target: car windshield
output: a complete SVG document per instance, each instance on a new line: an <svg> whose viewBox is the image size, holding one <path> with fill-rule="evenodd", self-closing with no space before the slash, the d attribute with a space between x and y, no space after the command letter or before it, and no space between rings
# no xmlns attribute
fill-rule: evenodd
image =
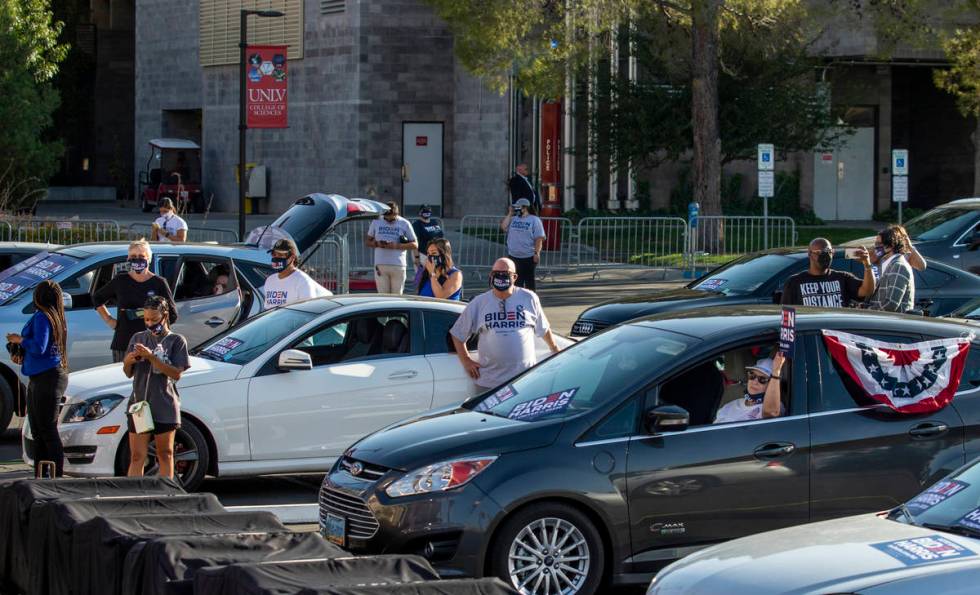
<svg viewBox="0 0 980 595"><path fill-rule="evenodd" d="M755 254L741 257L712 271L705 277L689 284L688 288L705 291L722 293L727 296L737 296L748 295L753 293L787 267L793 264L795 259L788 255L776 254L767 254L759 255Z"/></svg>
<svg viewBox="0 0 980 595"><path fill-rule="evenodd" d="M911 239L917 241L939 241L949 239L955 234L961 233L964 227L977 218L980 211L973 209L944 207L931 210L909 221L905 227Z"/></svg>
<svg viewBox="0 0 980 595"><path fill-rule="evenodd" d="M315 318L315 314L289 308L280 308L264 312L238 326L199 346L192 351L192 355L209 359L240 365L247 364L292 332Z"/></svg>
<svg viewBox="0 0 980 595"><path fill-rule="evenodd" d="M527 422L565 417L588 411L649 380L650 376L686 350L697 339L641 325L624 325L597 335L564 350L495 391L486 393L469 404L476 411Z"/></svg>
<svg viewBox="0 0 980 595"><path fill-rule="evenodd" d="M980 534L980 464L973 464L961 472L936 483L904 504L889 513L889 518L896 521L948 530L954 532Z"/></svg>
<svg viewBox="0 0 980 595"><path fill-rule="evenodd" d="M980 298L976 298L950 314L951 317L970 319L975 320L980 320Z"/></svg>
<svg viewBox="0 0 980 595"><path fill-rule="evenodd" d="M0 304L5 303L33 288L40 282L51 278L76 264L78 259L63 254L55 253L41 252L11 267L0 272Z"/></svg>

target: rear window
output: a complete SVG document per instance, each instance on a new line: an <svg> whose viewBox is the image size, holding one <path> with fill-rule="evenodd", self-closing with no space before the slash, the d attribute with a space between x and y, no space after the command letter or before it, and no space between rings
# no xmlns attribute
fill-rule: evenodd
<svg viewBox="0 0 980 595"><path fill-rule="evenodd" d="M35 287L40 282L49 279L71 267L78 262L75 258L66 255L42 252L0 272L0 303L4 303Z"/></svg>
<svg viewBox="0 0 980 595"><path fill-rule="evenodd" d="M911 239L917 241L934 241L950 239L953 235L961 233L964 227L970 223L976 221L980 215L980 211L973 209L944 207L932 210L908 222L905 227Z"/></svg>
<svg viewBox="0 0 980 595"><path fill-rule="evenodd" d="M690 288L706 291L722 293L727 296L734 296L747 295L753 293L784 270L796 264L800 266L801 260L789 256L777 254L767 254L765 255L751 255L740 258L713 271L706 277L688 286Z"/></svg>

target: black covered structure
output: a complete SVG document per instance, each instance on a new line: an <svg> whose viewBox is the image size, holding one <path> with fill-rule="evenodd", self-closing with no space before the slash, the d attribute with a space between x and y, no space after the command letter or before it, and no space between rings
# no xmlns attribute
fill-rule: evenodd
<svg viewBox="0 0 980 595"><path fill-rule="evenodd" d="M302 560L349 557L349 553L325 540L316 533L291 533L276 533L211 536L181 536L157 538L137 544L129 551L125 563L122 591L128 595L164 595L179 589L180 585L169 585L175 581L186 581L183 588L192 590L191 580L199 568L222 566L238 563Z"/></svg>
<svg viewBox="0 0 980 595"><path fill-rule="evenodd" d="M26 592L28 579L27 541L30 510L35 503L63 498L170 495L185 494L183 488L173 480L154 477L140 478L120 478L97 479L67 479L45 480L23 479L5 483L0 490L0 576L3 580L2 590L7 591L12 587Z"/></svg>
<svg viewBox="0 0 980 595"><path fill-rule="evenodd" d="M130 549L139 543L158 537L182 535L188 536L219 535L250 533L287 532L286 528L273 514L265 512L233 513L229 512L199 514L141 515L102 518L98 517L76 526L72 541L72 564L75 571L73 595L122 595L122 581L125 560Z"/></svg>
<svg viewBox="0 0 980 595"><path fill-rule="evenodd" d="M213 494L172 495L113 498L96 498L77 500L65 500L61 499L35 503L30 513L30 534L28 538L28 558L30 562L28 593L35 595L70 595L72 577L77 576L72 564L71 547L73 531L77 525L96 517L107 516L155 514L217 513L226 511Z"/></svg>
<svg viewBox="0 0 980 595"><path fill-rule="evenodd" d="M319 593L321 588L333 586L351 586L359 584L381 584L388 588L403 583L438 580L439 576L426 560L418 556L371 556L302 561L243 564L201 569L194 576L194 595L268 595L286 593Z"/></svg>

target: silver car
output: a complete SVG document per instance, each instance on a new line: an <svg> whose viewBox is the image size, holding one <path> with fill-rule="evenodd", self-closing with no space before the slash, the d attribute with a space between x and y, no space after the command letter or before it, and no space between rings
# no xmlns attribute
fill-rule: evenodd
<svg viewBox="0 0 980 595"><path fill-rule="evenodd" d="M267 228L254 235L258 241L253 244L224 246L206 243L169 244L156 242L152 247L151 269L168 280L176 300L179 317L174 329L186 337L190 346L199 344L260 311L264 300L261 291L266 276L272 272L267 239L293 237L301 252L306 252L325 233L347 220L376 217L388 207L372 200L350 199L337 195L313 194L300 199ZM112 362L109 346L113 332L94 310L93 294L118 273L125 270L128 242L99 244L82 244L44 251L0 273L0 332L19 332L33 312L32 288L41 280L54 279L64 289L69 333L69 361L73 372ZM0 351L0 428L8 427L14 408L14 392L25 390L26 382L4 349ZM228 286L216 293L212 272L219 267L230 273Z"/></svg>

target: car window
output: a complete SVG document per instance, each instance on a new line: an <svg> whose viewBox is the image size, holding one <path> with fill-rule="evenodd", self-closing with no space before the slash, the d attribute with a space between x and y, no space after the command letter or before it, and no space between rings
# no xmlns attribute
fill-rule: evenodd
<svg viewBox="0 0 980 595"><path fill-rule="evenodd" d="M315 314L285 307L266 311L223 333L193 350L192 354L207 358L239 365L245 365L264 353L270 348L294 331L314 319Z"/></svg>
<svg viewBox="0 0 980 595"><path fill-rule="evenodd" d="M498 390L485 393L468 405L479 411L516 420L531 422L547 418L563 417L588 411L619 397L626 391L633 392L637 385L647 383L676 357L687 350L696 339L662 330L639 325L625 325L613 329L571 346L526 372Z"/></svg>
<svg viewBox="0 0 980 595"><path fill-rule="evenodd" d="M78 259L66 255L55 253L41 252L35 256L19 263L5 270L0 273L0 303L6 302L35 287L39 282L52 278L77 263Z"/></svg>
<svg viewBox="0 0 980 595"><path fill-rule="evenodd" d="M830 354L822 336L817 336L816 363L818 367L815 376L820 378L819 390L811 391L810 413L815 413L851 409L858 407L873 405L875 401L871 400L860 387L843 372ZM919 336L910 335L890 334L866 331L848 331L853 334L880 341L895 343L914 343L922 340Z"/></svg>
<svg viewBox="0 0 980 595"><path fill-rule="evenodd" d="M239 260L235 260L238 268L255 288L260 289L264 286L266 278L273 273L271 266L266 266Z"/></svg>
<svg viewBox="0 0 980 595"><path fill-rule="evenodd" d="M926 288L937 289L942 287L954 280L954 276L943 271L938 270L933 267L921 271L913 269L914 278L917 288Z"/></svg>
<svg viewBox="0 0 980 595"><path fill-rule="evenodd" d="M970 350L965 366L961 381L956 394L959 395L969 393L975 395L980 396L980 347L974 345Z"/></svg>
<svg viewBox="0 0 980 595"><path fill-rule="evenodd" d="M976 530L980 519L980 464L973 464L960 472L932 485L921 493L907 501L905 507L897 508L888 515L889 519L907 523L910 519L905 515L912 515L915 523L921 526L927 525L932 529L949 526L954 527L958 525L962 528Z"/></svg>
<svg viewBox="0 0 980 595"><path fill-rule="evenodd" d="M395 357L412 355L409 312L387 311L355 316L330 323L316 329L295 343L292 347L310 354L314 367L366 359Z"/></svg>
<svg viewBox="0 0 980 595"><path fill-rule="evenodd" d="M455 353L453 342L449 331L458 318L459 314L454 312L440 311L430 311L423 311L423 317L425 328L425 354Z"/></svg>
<svg viewBox="0 0 980 595"><path fill-rule="evenodd" d="M798 258L780 254L765 254L763 255L748 255L740 258L713 271L705 277L689 285L690 288L721 293L728 296L735 296L746 295L753 293L782 271L788 269L786 276L803 268Z"/></svg>
<svg viewBox="0 0 980 595"><path fill-rule="evenodd" d="M909 221L905 226L910 238L916 241L935 241L951 239L954 235L959 233L978 216L978 211L974 209L951 207L943 207L931 210Z"/></svg>
<svg viewBox="0 0 980 595"><path fill-rule="evenodd" d="M641 399L633 398L619 408L601 422L585 437L584 441L597 440L604 440L635 435L639 418Z"/></svg>
<svg viewBox="0 0 980 595"><path fill-rule="evenodd" d="M237 288L230 261L226 259L202 257L190 257L181 260L173 288L174 298L177 302L225 294L236 290Z"/></svg>

